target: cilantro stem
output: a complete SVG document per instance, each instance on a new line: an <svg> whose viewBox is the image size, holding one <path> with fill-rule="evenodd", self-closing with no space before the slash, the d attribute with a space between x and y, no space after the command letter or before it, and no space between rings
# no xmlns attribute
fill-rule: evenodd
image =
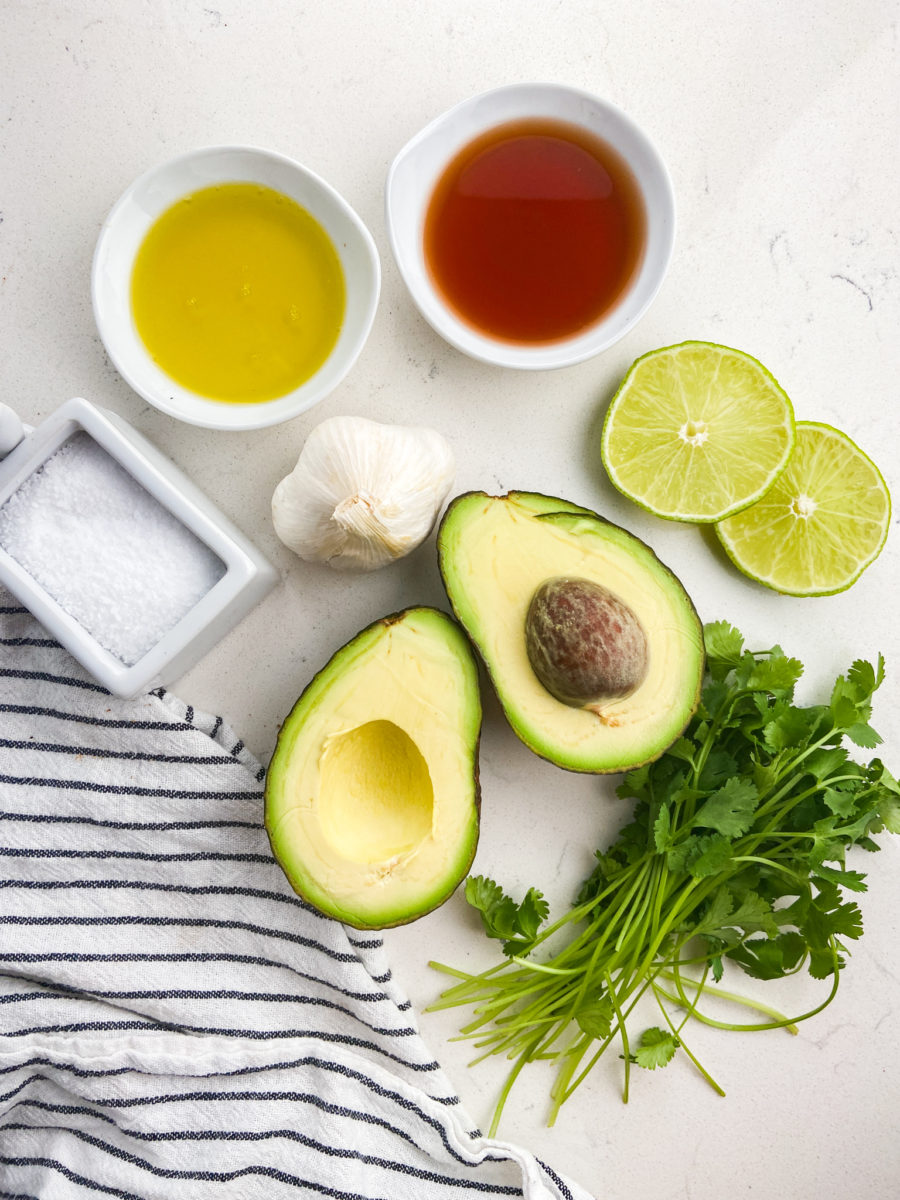
<svg viewBox="0 0 900 1200"><path fill-rule="evenodd" d="M753 690L744 688L735 690L723 700L718 710L714 716L695 763L693 774L693 782L695 787L699 787L699 783L710 754L716 743L716 737L733 709L740 699L753 694ZM690 807L690 818L694 816L694 808L693 803Z"/></svg>
<svg viewBox="0 0 900 1200"><path fill-rule="evenodd" d="M559 1019L567 1021L577 1019L577 1013L593 975L597 959L603 947L603 942L598 938L586 968L583 974L583 978L566 1012Z"/></svg>
<svg viewBox="0 0 900 1200"><path fill-rule="evenodd" d="M544 963L531 962L519 956L511 956L511 961L516 963L528 970L561 976L566 976L580 973L580 968L576 967L568 968L554 967Z"/></svg>
<svg viewBox="0 0 900 1200"><path fill-rule="evenodd" d="M773 1017L776 1021L775 1027L781 1027L794 1036L799 1032L795 1023L773 1008L763 1003L720 988L714 985L705 984L703 991L707 994L740 1004ZM709 1026L726 1030L744 1030L758 1028L758 1026L749 1027L718 1021L706 1015L696 1008L696 1001L691 1002L687 997L670 993L658 985L663 995L686 1010L689 1016ZM668 972L661 972L659 977L674 983L673 975Z"/></svg>
<svg viewBox="0 0 900 1200"><path fill-rule="evenodd" d="M656 892L651 923L652 929L658 929L662 921L662 907L669 890L670 876L665 857L660 857Z"/></svg>
<svg viewBox="0 0 900 1200"><path fill-rule="evenodd" d="M720 996L773 1015L776 1019L770 1022L744 1025L720 1022L701 1014L694 1004L687 999L679 985L677 971L673 973L674 978L667 976L679 990L681 998L669 997L690 1010L692 1015L705 1024L718 1028L742 1032L748 1032L784 1028L793 1034L797 1033L796 1025L824 1010L835 997L840 983L837 949L832 938L829 945L833 961L833 983L828 995L820 1004L800 1015L793 1018L788 1018L766 1006L720 989L709 987L704 989L711 994Z"/></svg>
<svg viewBox="0 0 900 1200"><path fill-rule="evenodd" d="M697 989L694 1000L695 1005L700 995L706 986L706 982L710 966L708 960L705 965L700 979L696 981ZM684 1026L691 1017L691 1010L687 1009L681 1023L675 1033L680 1034ZM657 993L661 990L656 983L653 990ZM663 977L663 971L656 978Z"/></svg>
<svg viewBox="0 0 900 1200"><path fill-rule="evenodd" d="M489 980L491 976L499 975L506 970L508 964L504 961L496 964L477 975L472 975L431 959L429 966L441 972L463 980L466 984L470 984ZM453 1006L436 1003L425 1010L430 1011ZM456 987L450 990L457 991Z"/></svg>
<svg viewBox="0 0 900 1200"><path fill-rule="evenodd" d="M734 863L757 863L769 869L775 870L793 880L803 882L805 877L801 872L794 870L774 861L770 858L752 854L750 855L734 855L731 860Z"/></svg>
<svg viewBox="0 0 900 1200"><path fill-rule="evenodd" d="M602 1042L587 1064L572 1084L568 1086L561 1096L557 1110L565 1100L569 1098L585 1079L614 1039L619 1030L618 1024ZM624 1011L625 1019L629 1016L648 988L652 986L652 981L648 980L631 994L629 1007ZM591 1039L585 1035L585 1044L579 1055L579 1062L586 1051Z"/></svg>
<svg viewBox="0 0 900 1200"><path fill-rule="evenodd" d="M792 790L809 772L804 770L794 775L759 807L756 814L757 819L792 791ZM828 733L795 755L791 764L792 770L807 759L816 751L825 747L843 732L832 726ZM818 792L822 783L818 779L816 785L801 796L792 799L791 808L801 799ZM784 775L775 781L780 782Z"/></svg>
<svg viewBox="0 0 900 1200"><path fill-rule="evenodd" d="M661 1001L658 989L654 987L654 992L659 1008L677 1043L685 1052L698 1071L712 1088L723 1098L726 1094L724 1090L701 1064L676 1029L667 1011Z"/></svg>
<svg viewBox="0 0 900 1200"><path fill-rule="evenodd" d="M521 1054L513 1068L509 1073L503 1086L496 1106L488 1133L490 1139L495 1136L504 1107L510 1091L523 1066L530 1060L527 1048Z"/></svg>
<svg viewBox="0 0 900 1200"><path fill-rule="evenodd" d="M624 1071L624 1081L622 1098L624 1103L628 1103L629 1091L631 1058L626 1025L613 985L612 980L608 972L604 972L604 978L608 995L618 1022L618 1031L622 1040L625 1064Z"/></svg>
<svg viewBox="0 0 900 1200"><path fill-rule="evenodd" d="M620 873L600 892L589 900L573 908L556 921L543 930L534 941L535 946L544 942L554 934L567 925L577 923L589 916L603 900L619 891L623 881L639 864L632 864ZM570 949L585 936L582 933L581 938L577 938L567 949Z"/></svg>
<svg viewBox="0 0 900 1200"><path fill-rule="evenodd" d="M473 977L468 973L439 962L435 960L429 960L428 966L443 973L462 980L469 980ZM495 971L499 969L504 964L500 964L491 969ZM430 1006L426 1011L431 1011L435 1006Z"/></svg>
<svg viewBox="0 0 900 1200"><path fill-rule="evenodd" d="M646 865L636 881L643 885L643 893L638 906L629 912L616 941L615 948L617 952L621 950L633 927L640 922L650 905L653 897L652 889L655 876L658 874L656 862ZM637 889L633 888L628 899Z"/></svg>
<svg viewBox="0 0 900 1200"><path fill-rule="evenodd" d="M716 886L715 882L700 893L699 897L693 897L692 893L700 886L700 881L692 878L681 890L671 912L666 920L658 927L643 959L637 968L642 975L650 972L660 948L665 939L678 925L684 917L685 902L692 899L694 908Z"/></svg>

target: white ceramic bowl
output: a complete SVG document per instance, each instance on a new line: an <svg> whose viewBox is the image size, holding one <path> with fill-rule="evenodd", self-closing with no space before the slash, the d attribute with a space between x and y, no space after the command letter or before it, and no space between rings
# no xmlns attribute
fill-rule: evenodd
<svg viewBox="0 0 900 1200"><path fill-rule="evenodd" d="M372 237L356 213L331 186L299 163L274 152L253 147L225 146L198 149L149 170L128 188L108 215L97 242L92 269L92 296L96 324L109 356L130 386L159 410L193 424L216 429L243 430L273 425L299 415L323 399L341 382L360 354L373 323L380 287L380 260ZM272 401L248 403L218 402L199 395L175 383L150 357L135 327L130 303L130 284L135 255L151 224L180 198L202 188L225 182L255 182L283 193L305 208L329 234L343 266L346 288L346 311L337 343L323 366L301 386Z"/></svg>
<svg viewBox="0 0 900 1200"><path fill-rule="evenodd" d="M464 353L491 364L524 369L552 369L586 360L613 344L632 328L650 305L664 278L672 252L675 229L674 193L665 164L648 137L625 113L603 99L574 88L551 83L527 83L502 87L470 98L438 117L411 139L392 162L387 178L385 204L389 239L398 267L420 312L438 333ZM443 169L464 146L493 127L528 117L550 118L582 127L609 145L627 162L643 196L646 219L646 242L641 265L626 292L613 309L592 326L567 339L541 344L525 345L493 339L465 323L447 306L430 278L424 255L424 222L429 200Z"/></svg>
<svg viewBox="0 0 900 1200"><path fill-rule="evenodd" d="M82 398L74 398L62 405L35 430L27 434L0 462L0 507L71 437L83 430L150 495L218 557L224 566L222 576L180 620L132 666L115 657L32 576L0 545L0 582L24 603L44 627L111 693L129 698L153 686L174 682L246 615L271 589L278 580L277 572L222 512L159 450L119 416L95 406ZM136 524L133 536L140 538L142 529Z"/></svg>

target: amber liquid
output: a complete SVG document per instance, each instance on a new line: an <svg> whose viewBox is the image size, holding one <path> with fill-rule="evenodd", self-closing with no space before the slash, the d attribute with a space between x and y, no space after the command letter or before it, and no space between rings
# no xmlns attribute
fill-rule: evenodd
<svg viewBox="0 0 900 1200"><path fill-rule="evenodd" d="M424 255L434 285L459 318L489 337L517 343L545 343L566 338L590 327L615 307L635 277L643 255L646 233L645 209L639 186L622 158L605 143L579 127L547 119L525 119L493 128L467 145L448 165L435 187L425 216Z"/></svg>

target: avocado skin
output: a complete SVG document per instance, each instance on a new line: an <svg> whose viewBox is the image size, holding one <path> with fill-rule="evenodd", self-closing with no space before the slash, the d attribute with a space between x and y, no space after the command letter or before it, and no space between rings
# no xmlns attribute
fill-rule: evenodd
<svg viewBox="0 0 900 1200"><path fill-rule="evenodd" d="M651 547L635 535L595 511L561 498L541 493L514 489L498 496L474 489L458 495L449 502L439 524L436 537L439 572L454 615L469 637L492 683L507 720L516 735L537 756L573 773L614 774L630 770L656 760L684 732L700 702L705 664L701 621L693 601L676 576L659 558ZM698 666L690 683L690 694L686 698L684 718L664 743L648 747L646 752L622 764L599 766L576 765L565 759L564 755L541 747L520 724L505 697L498 674L502 665L491 661L484 651L459 600L454 597L455 589L450 578L448 535L460 506L478 499L488 502L507 501L531 510L530 515L536 519L572 516L594 522L623 534L651 558L658 570L677 584L687 613L695 628L699 647Z"/></svg>
<svg viewBox="0 0 900 1200"><path fill-rule="evenodd" d="M455 626L460 637L463 633L449 615L433 606L418 605L409 607L376 619L339 647L309 681L280 725L266 777L264 792L264 824L273 854L295 893L310 907L321 914L361 931L375 931L409 924L442 906L453 894L468 873L476 854L481 822L481 792L480 769L481 712L480 695L476 689L477 725L471 745L471 758L475 833L467 856L459 861L443 890L436 892L428 905L386 921L367 921L337 906L325 907L305 889L293 871L284 863L275 843L272 813L272 767L278 760L285 738L291 734L292 720L314 688L328 677L345 652L382 627L386 628L419 614L436 616Z"/></svg>

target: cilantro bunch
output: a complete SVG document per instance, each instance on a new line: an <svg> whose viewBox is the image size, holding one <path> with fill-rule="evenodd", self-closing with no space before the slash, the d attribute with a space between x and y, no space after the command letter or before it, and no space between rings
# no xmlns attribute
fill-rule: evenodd
<svg viewBox="0 0 900 1200"><path fill-rule="evenodd" d="M518 905L493 881L476 875L466 881L466 900L480 911L487 936L501 940L505 961L476 976L433 962L458 980L432 1008L472 1005L476 1016L462 1031L486 1056L500 1053L515 1061L496 1106L491 1132L495 1133L509 1090L526 1063L538 1059L555 1061L557 1073L551 1096L550 1121L616 1038L623 1050L625 1101L632 1064L651 1069L666 1065L680 1049L716 1090L723 1091L690 1051L682 1032L689 1019L730 1030L789 1029L820 1011L835 997L850 943L862 935L861 909L847 895L866 891L865 875L846 864L850 847L877 852L876 834L900 831L900 786L877 757L864 765L852 759L846 743L872 750L881 740L870 724L872 696L884 678L884 664L858 661L835 682L828 704L803 707L793 702L803 665L776 646L764 652L747 650L741 633L724 621L704 627L708 671L700 705L686 732L657 760L626 773L617 792L636 801L632 820L598 859L568 914L548 925L548 904L534 887ZM760 980L807 972L816 980L832 981L823 1001L793 1019L719 987L727 963ZM741 1024L714 1019L702 1006L709 995L753 1008L757 1019ZM644 996L655 999L663 1022L633 1039L628 1022Z"/></svg>

